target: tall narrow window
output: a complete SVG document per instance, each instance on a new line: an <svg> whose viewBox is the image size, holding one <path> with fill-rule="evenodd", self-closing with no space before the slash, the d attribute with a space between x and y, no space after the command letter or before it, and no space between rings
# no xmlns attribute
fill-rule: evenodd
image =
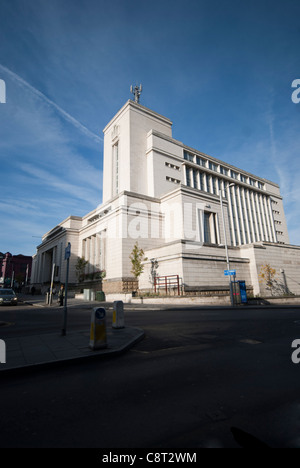
<svg viewBox="0 0 300 468"><path fill-rule="evenodd" d="M113 196L118 194L119 192L119 146L118 142L113 146L112 151L112 168L113 172L112 183L113 184L112 189L112 194Z"/></svg>
<svg viewBox="0 0 300 468"><path fill-rule="evenodd" d="M204 179L204 173L200 172L200 190L204 191L205 190Z"/></svg>
<svg viewBox="0 0 300 468"><path fill-rule="evenodd" d="M203 221L203 234L204 238L203 239L204 243L211 244L217 244L218 242L217 222L215 213L208 212L204 212Z"/></svg>
<svg viewBox="0 0 300 468"><path fill-rule="evenodd" d="M192 172L191 168L187 166L186 169L186 184L189 188L190 187L192 186L191 177L191 172Z"/></svg>
<svg viewBox="0 0 300 468"><path fill-rule="evenodd" d="M193 172L193 180L194 188L198 189L199 188L198 185L198 171L194 169Z"/></svg>
<svg viewBox="0 0 300 468"><path fill-rule="evenodd" d="M216 196L217 192L217 179L216 177L212 177L212 186L213 194L215 194Z"/></svg>
<svg viewBox="0 0 300 468"><path fill-rule="evenodd" d="M211 243L211 239L210 222L210 215L212 214L204 212L204 242L209 244Z"/></svg>

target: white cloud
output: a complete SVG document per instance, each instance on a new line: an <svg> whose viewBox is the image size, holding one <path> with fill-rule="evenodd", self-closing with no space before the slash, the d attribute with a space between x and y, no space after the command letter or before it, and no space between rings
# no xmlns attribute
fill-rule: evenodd
<svg viewBox="0 0 300 468"><path fill-rule="evenodd" d="M44 187L49 187L55 189L57 193L65 192L74 198L83 200L91 204L95 204L95 190L89 186L82 184L82 186L78 186L78 184L74 183L67 182L65 177L67 169L65 166L61 172L61 177L52 174L48 171L35 167L31 164L21 164L19 167L21 170L30 175L30 177L35 179L35 182ZM39 199L36 200L39 202Z"/></svg>

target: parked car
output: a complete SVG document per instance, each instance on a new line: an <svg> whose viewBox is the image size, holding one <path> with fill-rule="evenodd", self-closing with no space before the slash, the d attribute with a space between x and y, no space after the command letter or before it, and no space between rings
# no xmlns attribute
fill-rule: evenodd
<svg viewBox="0 0 300 468"><path fill-rule="evenodd" d="M17 305L18 301L17 297L15 293L12 289L5 289L1 288L0 291L0 305Z"/></svg>

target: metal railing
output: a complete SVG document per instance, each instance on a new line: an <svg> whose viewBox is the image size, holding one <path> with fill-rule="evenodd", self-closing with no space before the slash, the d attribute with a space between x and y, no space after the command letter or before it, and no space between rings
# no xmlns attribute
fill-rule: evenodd
<svg viewBox="0 0 300 468"><path fill-rule="evenodd" d="M170 275L168 276L156 276L154 279L154 289L155 293L159 292L160 289L164 289L166 294L172 290L170 289L177 290L178 295L180 295L180 280L179 275Z"/></svg>

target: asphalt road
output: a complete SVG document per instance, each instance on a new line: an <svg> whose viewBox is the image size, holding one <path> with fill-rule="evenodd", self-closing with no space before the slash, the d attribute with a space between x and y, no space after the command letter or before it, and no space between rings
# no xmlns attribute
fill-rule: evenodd
<svg viewBox="0 0 300 468"><path fill-rule="evenodd" d="M292 341L300 338L299 310L290 308L282 309L201 309L149 310L126 311L126 324L143 328L147 337L125 355L105 361L76 365L1 379L0 447L84 447L107 448L171 448L240 447L230 431L233 426L242 429L272 447L300 447L300 366L292 363ZM0 309L0 320L8 325L0 327L0 338L14 334L60 329L60 311L19 306L13 310ZM88 309L73 308L69 312L69 326L81 328L85 324L89 327L90 314Z"/></svg>

